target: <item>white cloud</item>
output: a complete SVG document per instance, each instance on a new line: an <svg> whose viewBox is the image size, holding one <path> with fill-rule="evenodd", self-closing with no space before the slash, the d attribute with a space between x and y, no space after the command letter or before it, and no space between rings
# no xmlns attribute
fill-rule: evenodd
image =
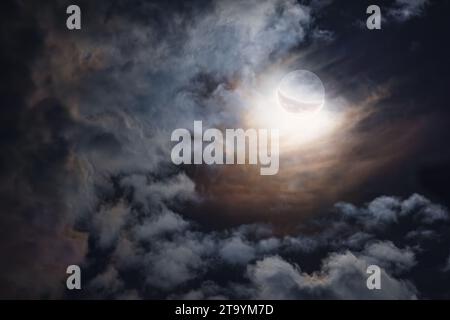
<svg viewBox="0 0 450 320"><path fill-rule="evenodd" d="M254 288L254 298L261 299L315 299L319 298L332 299L416 299L416 289L408 282L396 279L382 270L382 290L369 290L366 286L367 273L366 272L368 264L363 258L356 256L348 250L345 254L331 254L324 262L321 270L311 274L303 273L298 267L287 262L279 257L269 257L259 261L248 268L248 275Z"/></svg>
<svg viewBox="0 0 450 320"><path fill-rule="evenodd" d="M351 204L345 203L340 203L336 204L336 208L343 214L345 218L355 219L361 222L367 227L371 229L383 228L387 225L398 223L400 218L408 216L414 218L419 222L426 225L441 221L449 220L448 210L444 207L433 203L425 197L417 194L413 194L409 198L402 200L396 197L382 196L375 199L363 207L359 208Z"/></svg>
<svg viewBox="0 0 450 320"><path fill-rule="evenodd" d="M182 233L189 226L188 222L184 220L181 216L170 211L165 211L159 215L146 220L143 224L136 227L136 235L138 239L149 241L154 241L153 237L157 237L165 234L178 233Z"/></svg>
<svg viewBox="0 0 450 320"><path fill-rule="evenodd" d="M373 261L373 263L383 267L394 272L400 271L399 272L408 270L412 268L416 263L415 255L413 251L409 248L401 249L397 248L391 241L387 241L383 242L376 242L369 245L364 249L363 254L369 260Z"/></svg>
<svg viewBox="0 0 450 320"><path fill-rule="evenodd" d="M254 258L255 254L255 251L253 247L247 243L244 242L241 238L237 237L233 237L233 238L225 240L222 247L220 250L220 255L223 259L229 263L233 264L237 263L238 264L245 264Z"/></svg>

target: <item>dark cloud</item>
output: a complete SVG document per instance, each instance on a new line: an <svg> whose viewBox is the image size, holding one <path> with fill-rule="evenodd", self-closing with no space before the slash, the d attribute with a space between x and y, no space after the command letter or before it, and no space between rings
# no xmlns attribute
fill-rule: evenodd
<svg viewBox="0 0 450 320"><path fill-rule="evenodd" d="M393 166L410 157L424 131L414 114L405 118L395 105L414 84L391 80L391 71L405 78L406 61L412 62L423 53L418 44L407 58L399 57L393 45L393 58L365 67L375 54L372 46L345 40L350 23L341 28L323 20L339 6L332 1L312 1L309 5L291 1L219 1L207 2L97 1L82 1L83 30L71 33L64 26L66 0L43 5L24 1L7 1L2 5L1 34L1 120L0 197L2 201L0 251L5 258L0 269L0 296L10 298L104 298L127 299L150 298L265 298L308 299L312 298L377 299L447 298L449 229L448 211L444 206L415 193L416 186L387 190L409 197L379 196L389 184L385 180L381 186L369 179L376 175L399 182ZM310 162L305 154L294 159L283 177L268 184L244 170L176 167L170 163L170 132L176 127L191 127L193 120L202 119L209 126L224 127L241 125L249 108L247 100L263 81L261 75L275 67L285 68L310 67L322 73L337 111L354 111L345 132L318 146L320 157ZM401 21L424 14L425 1L395 2L390 17ZM65 266L79 263L83 269L83 294L64 291ZM382 291L368 291L365 285L366 268L370 263L382 266ZM400 110L417 111L419 103L412 103ZM429 97L418 90L419 102L427 102ZM442 95L436 82L425 85ZM228 211L234 215L231 223L223 223ZM303 172L296 165L301 159L306 164ZM342 152L333 152L331 146L342 146ZM359 188L358 196L347 196ZM373 40L375 47L385 39ZM345 50L362 53L348 55ZM374 147L381 140L387 143Z"/></svg>
<svg viewBox="0 0 450 320"><path fill-rule="evenodd" d="M141 298L229 298L298 299L325 298L330 299L411 299L427 297L428 292L424 292L417 287L415 271L424 268L427 263L423 253L433 249L433 243L448 244L448 212L444 207L434 204L422 196L416 194L404 200L394 197L383 196L359 207L346 203L337 204L335 210L322 219L313 219L310 223L312 228L296 235L277 236L270 227L262 225L248 225L222 231L206 232L199 226L170 211L163 205L158 206L163 200L158 197L147 197L148 206L136 206L134 197L127 197L129 207L133 208L127 218L129 222L141 218L141 225L120 222L121 236L115 244L111 255L106 256L105 273L100 279L106 278L110 284L123 283L131 272L137 273L143 282L137 282L127 289L132 290ZM366 288L367 267L374 264L382 268L382 290L371 291ZM433 267L433 274L444 276L447 252L437 250L441 262ZM111 297L119 297L125 289L121 286L113 285L105 295ZM97 274L88 288L93 295L99 294L97 288L99 280ZM431 238L414 232L423 228L435 235ZM150 212L142 208L161 208ZM135 199L141 204L141 195ZM103 254L97 254L92 257L96 259ZM440 293L445 298L445 291Z"/></svg>
<svg viewBox="0 0 450 320"><path fill-rule="evenodd" d="M392 17L395 21L403 22L422 15L423 13L424 15L425 7L429 4L429 0L414 0L410 1L404 0L396 0L393 5L388 11L388 15Z"/></svg>
<svg viewBox="0 0 450 320"><path fill-rule="evenodd" d="M76 190L78 180L72 174L76 169L77 162L74 158L72 138L77 127L64 103L57 99L46 98L34 103L28 102L36 86L32 78L33 67L44 49L44 35L32 10L19 2L5 1L1 19L1 37L2 47L0 59L1 67L1 124L0 193L2 212L0 216L1 234L0 249L3 259L0 269L0 296L4 298L23 297L53 297L61 295L61 280L65 273L66 265L82 262L86 247L86 237L72 229L72 217L68 205L63 199L65 190ZM36 281L36 274L40 275L40 280Z"/></svg>

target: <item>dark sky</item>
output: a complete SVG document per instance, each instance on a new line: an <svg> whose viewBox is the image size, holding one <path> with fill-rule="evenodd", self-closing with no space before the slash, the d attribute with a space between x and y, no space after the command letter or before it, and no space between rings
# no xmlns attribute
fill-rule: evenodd
<svg viewBox="0 0 450 320"><path fill-rule="evenodd" d="M450 239L449 204L450 155L446 143L450 139L448 37L450 4L445 1L292 1L123 1L77 1L82 11L82 30L68 30L65 26L69 1L38 2L31 1L3 1L1 13L0 88L1 113L0 202L0 298L138 299L209 298L338 299L416 299L450 298ZM261 125L273 92L282 75L297 69L307 69L320 76L326 91L326 105L312 137L303 141L307 130L300 125L281 141L280 172L274 176L261 176L257 168L247 165L216 166L198 165L175 166L170 159L170 133L177 128L192 128L193 120L202 120L206 127L233 128ZM76 292L65 290L66 268L73 263L81 266L83 290ZM382 267L382 290L366 289L366 267L372 263ZM382 15L382 30L368 30L365 26L369 4L379 4Z"/></svg>

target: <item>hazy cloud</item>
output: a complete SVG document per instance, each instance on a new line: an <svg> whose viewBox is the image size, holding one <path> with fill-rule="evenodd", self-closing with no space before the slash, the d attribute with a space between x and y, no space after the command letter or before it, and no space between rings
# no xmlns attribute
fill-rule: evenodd
<svg viewBox="0 0 450 320"><path fill-rule="evenodd" d="M426 7L430 2L427 0L395 0L393 6L389 9L388 14L390 16L396 21L403 22L422 15L424 12Z"/></svg>

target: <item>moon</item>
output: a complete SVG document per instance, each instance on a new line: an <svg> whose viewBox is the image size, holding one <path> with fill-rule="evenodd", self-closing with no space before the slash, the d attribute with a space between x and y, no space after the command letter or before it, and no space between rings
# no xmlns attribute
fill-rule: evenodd
<svg viewBox="0 0 450 320"><path fill-rule="evenodd" d="M321 110L325 101L325 90L322 82L316 74L307 70L295 70L285 75L280 82L276 92L279 105L288 112L298 114L315 114Z"/></svg>

